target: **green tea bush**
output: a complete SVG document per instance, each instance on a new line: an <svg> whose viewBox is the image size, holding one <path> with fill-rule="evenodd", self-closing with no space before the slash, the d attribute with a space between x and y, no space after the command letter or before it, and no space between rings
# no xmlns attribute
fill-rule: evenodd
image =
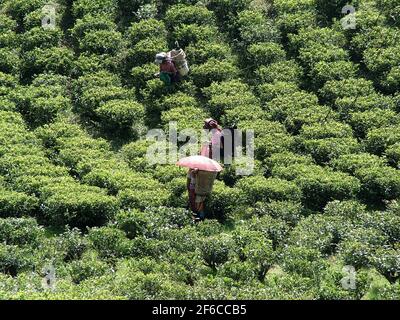
<svg viewBox="0 0 400 320"><path fill-rule="evenodd" d="M107 260L111 260L127 256L130 252L132 244L126 237L124 231L111 227L102 227L100 228L93 228L89 230L88 237L92 247L98 251L100 257Z"/></svg>
<svg viewBox="0 0 400 320"><path fill-rule="evenodd" d="M282 61L275 62L267 66L261 66L256 69L255 74L259 82L266 83L272 83L276 81L283 82L291 82L299 84L303 75L303 71L301 67L293 60L288 60Z"/></svg>
<svg viewBox="0 0 400 320"><path fill-rule="evenodd" d="M122 208L143 209L153 206L162 206L167 204L169 199L171 195L169 191L161 187L149 188L147 184L148 179L144 179L143 183L147 186L147 188L137 189L126 189L119 192L117 198Z"/></svg>
<svg viewBox="0 0 400 320"><path fill-rule="evenodd" d="M0 29L1 33L0 40L0 46L3 47L12 47L16 46L17 42L17 36L15 31L17 27L17 22L7 15L2 13L1 15L0 13Z"/></svg>
<svg viewBox="0 0 400 320"><path fill-rule="evenodd" d="M38 225L34 218L5 218L7 219L0 218L0 242L4 243L8 245L30 245L34 246L39 244L42 239L44 235L44 229Z"/></svg>
<svg viewBox="0 0 400 320"><path fill-rule="evenodd" d="M288 201L272 201L269 203L265 203L261 202L256 204L252 211L252 214L259 216L267 215L272 217L276 219L280 219L293 226L297 224L301 219L303 215L304 210L300 202Z"/></svg>
<svg viewBox="0 0 400 320"><path fill-rule="evenodd" d="M155 206L147 208L144 212L147 216L148 215L152 222L153 223L160 227L171 229L179 229L184 227L190 225L192 221L190 212L188 210L181 208L162 207L162 206L158 207ZM150 230L153 232L157 232L157 230Z"/></svg>
<svg viewBox="0 0 400 320"><path fill-rule="evenodd" d="M399 144L397 143L388 148L385 153L385 155L387 159L389 164L397 168L399 168L400 155L400 151Z"/></svg>
<svg viewBox="0 0 400 320"><path fill-rule="evenodd" d="M35 262L32 256L32 249L25 248L21 248L15 245L8 245L1 243L0 246L0 272L5 274L9 274L10 276L15 277L19 273L23 271L28 271L33 269Z"/></svg>
<svg viewBox="0 0 400 320"><path fill-rule="evenodd" d="M114 87L96 87L89 89L83 93L80 99L78 107L78 111L85 115L93 117L96 113L96 109L100 108L104 103L114 100L127 100L132 97L132 93L128 90L124 88L120 87L112 86Z"/></svg>
<svg viewBox="0 0 400 320"><path fill-rule="evenodd" d="M109 269L108 264L94 257L87 257L89 258L84 257L83 259L79 260L72 261L68 266L71 276L72 280L76 285L88 279L93 278L97 278L103 276Z"/></svg>
<svg viewBox="0 0 400 320"><path fill-rule="evenodd" d="M318 106L318 99L316 95L308 93L304 91L299 91L291 94L285 95L280 95L275 98L266 104L266 109L271 115L275 121L284 121L289 114L296 110L309 108Z"/></svg>
<svg viewBox="0 0 400 320"><path fill-rule="evenodd" d="M353 225L340 216L335 216L327 217L323 215L311 215L303 219L302 219L290 233L288 241L289 245L298 246L315 250L326 256L336 253L337 246L342 240L344 236Z"/></svg>
<svg viewBox="0 0 400 320"><path fill-rule="evenodd" d="M320 88L328 81L340 80L345 79L352 78L356 77L358 70L358 66L353 63L349 61L338 60L330 62L326 61L320 61L315 64L310 72L310 77L312 81L316 88Z"/></svg>
<svg viewBox="0 0 400 320"><path fill-rule="evenodd" d="M357 170L365 168L366 169L376 167L382 167L386 165L385 159L381 158L377 156L366 153L360 153L356 154L342 155L338 159L334 159L331 164L334 169L345 172L354 175Z"/></svg>
<svg viewBox="0 0 400 320"><path fill-rule="evenodd" d="M171 29L175 28L181 25L196 24L205 26L214 24L213 12L202 6L195 6L179 4L170 7L166 13L165 17L165 21L167 28Z"/></svg>
<svg viewBox="0 0 400 320"><path fill-rule="evenodd" d="M372 259L372 263L377 270L388 279L391 283L395 283L400 277L400 272L399 274L400 266L400 255L399 250L387 249L380 248L375 252L375 256Z"/></svg>
<svg viewBox="0 0 400 320"><path fill-rule="evenodd" d="M69 225L72 227L76 226L78 227L99 225L103 224L116 213L117 207L117 200L113 197L109 196L102 190L96 187L81 185L77 183L60 183L47 186L41 190L42 205L41 210L48 223L54 225Z"/></svg>
<svg viewBox="0 0 400 320"><path fill-rule="evenodd" d="M71 103L70 99L62 94L65 89L59 85L53 85L45 86L40 85L38 86L32 86L21 88L19 88L9 95L11 99L16 105L18 110L32 126L37 126L54 121L59 114L66 112L71 109Z"/></svg>
<svg viewBox="0 0 400 320"><path fill-rule="evenodd" d="M303 47L309 47L315 44L325 44L328 46L335 46L344 47L346 44L346 39L345 35L341 32L333 28L329 28L325 27L314 28L312 26L300 30L298 34L293 34L289 36L290 42L293 49L297 51Z"/></svg>
<svg viewBox="0 0 400 320"><path fill-rule="evenodd" d="M207 107L214 118L219 118L225 114L228 116L228 112L237 108L240 110L245 110L248 115L249 113L247 110L250 107L253 111L251 113L256 112L255 108L259 105L259 102L255 95L251 92L249 86L237 80L228 80L230 81L214 82L208 87L201 90L208 100L207 103Z"/></svg>
<svg viewBox="0 0 400 320"><path fill-rule="evenodd" d="M235 186L237 188L243 192L246 198L246 203L250 204L259 201L286 200L299 200L301 197L301 190L294 183L280 179L276 178L252 177L247 177L240 180Z"/></svg>
<svg viewBox="0 0 400 320"><path fill-rule="evenodd" d="M113 45L119 45L121 39L121 35L115 31L116 27L115 23L109 19L105 16L97 15L90 15L85 15L82 19L78 19L75 24L71 31L72 36L76 45L76 49L84 51L87 50L91 51L92 49L94 53L111 53L112 51L107 52L107 50L114 50L118 48L112 48ZM96 43L96 39L101 35L105 35L107 40L103 44L99 43L97 47Z"/></svg>
<svg viewBox="0 0 400 320"><path fill-rule="evenodd" d="M287 115L286 119L284 120L284 124L288 131L294 134L298 134L304 125L312 125L326 122L329 123L337 121L339 119L339 115L335 111L330 108L326 106L315 106L317 105L306 108L288 110L290 111Z"/></svg>
<svg viewBox="0 0 400 320"><path fill-rule="evenodd" d="M284 245L290 231L290 226L283 220L272 217L265 215L260 217L254 217L244 223L250 230L257 231L262 233L265 239L272 241L272 248L275 250Z"/></svg>
<svg viewBox="0 0 400 320"><path fill-rule="evenodd" d="M60 45L63 35L62 31L58 28L51 30L45 30L40 27L34 27L22 35L22 43L21 43L23 51L31 51L38 48L54 48Z"/></svg>
<svg viewBox="0 0 400 320"><path fill-rule="evenodd" d="M400 191L399 186L400 176L397 170L393 168L389 167L373 167L371 168L364 168L357 170L355 174L359 179L362 183L361 196L370 201L390 200L395 199L400 195Z"/></svg>
<svg viewBox="0 0 400 320"><path fill-rule="evenodd" d="M374 89L372 81L366 80L362 78L350 78L348 79L327 81L323 87L319 91L320 95L324 102L332 104L339 98L349 97L353 99L353 102L355 97L366 96L374 94Z"/></svg>
<svg viewBox="0 0 400 320"><path fill-rule="evenodd" d="M133 125L139 123L143 121L145 114L144 106L139 103L134 101L124 100L110 100L95 110L96 115L99 117L103 127L106 129L113 131L115 130L118 131L130 130Z"/></svg>
<svg viewBox="0 0 400 320"><path fill-rule="evenodd" d="M228 218L233 211L238 208L237 206L243 205L245 201L243 191L238 188L230 188L220 181L216 181L213 188L213 192L206 203L208 217L212 218L212 217L223 221L224 219Z"/></svg>
<svg viewBox="0 0 400 320"><path fill-rule="evenodd" d="M319 251L314 249L305 248L300 246L298 247L288 246L290 247L285 248L283 259L283 269L288 272L295 273L303 277L312 278L317 278L324 272L327 267L327 262L323 260L321 255Z"/></svg>
<svg viewBox="0 0 400 320"><path fill-rule="evenodd" d="M248 262L248 265L243 265L246 267L247 273L252 271L260 281L264 281L266 274L273 265L276 258L272 246L272 241L263 238L263 233L259 231L251 231L239 229L234 232L233 237L235 244L234 249L240 261ZM239 273L246 272L239 269ZM246 278L252 278L247 276Z"/></svg>
<svg viewBox="0 0 400 320"><path fill-rule="evenodd" d="M88 246L87 239L83 236L81 231L76 228L71 229L67 227L67 230L60 235L57 240L57 245L64 254L64 261L70 262L68 261L78 260L81 258Z"/></svg>
<svg viewBox="0 0 400 320"><path fill-rule="evenodd" d="M169 130L169 122L177 122L177 131L180 132L186 129L194 129L200 131L203 127L204 119L206 119L208 115L206 111L203 108L190 106L184 106L180 107L176 107L171 109L167 111L163 111L161 114L161 121L164 126L165 130Z"/></svg>
<svg viewBox="0 0 400 320"><path fill-rule="evenodd" d="M273 42L266 42L264 43L257 43L253 44L248 47L248 52L250 63L254 63L257 65L267 65L279 61L285 60L286 54L282 47L278 44Z"/></svg>
<svg viewBox="0 0 400 320"><path fill-rule="evenodd" d="M232 250L232 239L225 235L219 235L221 236L216 236L204 238L200 244L201 254L205 264L211 268L215 270L215 269L228 261Z"/></svg>
<svg viewBox="0 0 400 320"><path fill-rule="evenodd" d="M253 121L246 120L239 122L238 126L243 132L247 130L254 130L255 138L255 149L256 159L262 161L273 154L288 151L293 150L294 144L294 137L290 136L283 125L276 121L271 121L259 119Z"/></svg>
<svg viewBox="0 0 400 320"><path fill-rule="evenodd" d="M333 159L345 154L351 154L359 152L361 148L359 144L356 139L352 138L326 138L324 139L314 139L299 141L299 146L300 150L306 154L310 154L314 159L316 163L321 164L328 163Z"/></svg>
<svg viewBox="0 0 400 320"><path fill-rule="evenodd" d="M336 200L331 202L330 202L325 206L324 210L324 214L332 216L344 217L342 218L347 219L354 221L360 218L366 211L366 206L357 201L353 200L340 201Z"/></svg>
<svg viewBox="0 0 400 320"><path fill-rule="evenodd" d="M267 165L269 171L273 170L276 167L285 167L296 164L300 164L309 165L314 164L314 162L311 156L307 155L302 155L291 152L285 151L285 152L273 154L270 158L266 159L266 167Z"/></svg>
<svg viewBox="0 0 400 320"><path fill-rule="evenodd" d="M247 45L258 42L274 42L278 40L280 36L278 31L275 26L273 26L271 22L265 18L261 12L254 11L250 10L244 10L238 14L236 25L240 35L241 39L245 45Z"/></svg>
<svg viewBox="0 0 400 320"><path fill-rule="evenodd" d="M127 70L131 70L133 66L134 67L141 66L139 65L150 63L154 63L154 59L155 55L159 52L166 51L168 47L165 39L161 38L147 38L140 41L132 46L131 48L127 49L125 60L123 62Z"/></svg>
<svg viewBox="0 0 400 320"><path fill-rule="evenodd" d="M117 227L125 232L126 236L130 239L132 239L139 235L146 235L150 226L151 220L149 216L145 213L138 210L133 210L129 211L122 211L117 214L115 218Z"/></svg>
<svg viewBox="0 0 400 320"><path fill-rule="evenodd" d="M210 86L214 82L219 82L233 79L238 76L238 69L234 64L227 60L219 61L214 58L211 58L202 64L193 66L191 71L191 75L196 86L202 88Z"/></svg>
<svg viewBox="0 0 400 320"><path fill-rule="evenodd" d="M297 164L286 167L278 167L273 169L273 175L283 179L293 180L302 191L304 203L310 208L319 209L323 208L327 203L333 200L342 200L355 198L358 194L361 187L358 179L343 173L335 172L329 169L313 165L306 166L301 164Z"/></svg>
<svg viewBox="0 0 400 320"><path fill-rule="evenodd" d="M184 24L177 26L174 30L169 36L171 40L178 41L179 45L184 48L192 44L201 43L206 41L211 42L218 42L219 37L219 33L217 27L213 25Z"/></svg>
<svg viewBox="0 0 400 320"><path fill-rule="evenodd" d="M373 211L363 215L360 218L360 224L365 227L370 228L368 227L374 228L382 232L387 238L389 243L395 245L400 237L400 229L398 224L399 220L399 216L395 214L396 210L397 202L396 201L389 203L387 211Z"/></svg>
<svg viewBox="0 0 400 320"><path fill-rule="evenodd" d="M20 217L24 215L32 215L36 213L39 208L39 202L37 198L24 193L12 191L0 188L0 217Z"/></svg>
<svg viewBox="0 0 400 320"><path fill-rule="evenodd" d="M366 150L371 153L378 155L382 155L383 152L389 147L397 142L400 132L400 126L390 126L388 127L384 127L370 130L367 134L365 141Z"/></svg>
<svg viewBox="0 0 400 320"><path fill-rule="evenodd" d="M330 121L332 122L318 123L303 126L299 136L304 139L315 139L338 138L348 138L352 137L352 130L349 125L338 122Z"/></svg>
<svg viewBox="0 0 400 320"><path fill-rule="evenodd" d="M399 119L394 111L390 110L380 109L372 109L372 110L361 112L351 112L348 122L352 127L357 137L364 138L368 133L370 131L384 127L388 127L400 124L399 123Z"/></svg>
<svg viewBox="0 0 400 320"><path fill-rule="evenodd" d="M137 88L142 88L145 86L146 82L154 78L154 74L159 71L159 67L155 64L153 63L150 63L139 66L136 66L132 68L130 73L131 79L131 84Z"/></svg>
<svg viewBox="0 0 400 320"><path fill-rule="evenodd" d="M102 15L107 15L111 18L115 17L117 8L116 6L117 2L113 0L99 1L78 0L78 1L73 2L72 9L72 14L75 19L80 19L89 14Z"/></svg>
<svg viewBox="0 0 400 320"><path fill-rule="evenodd" d="M314 43L306 47L301 48L299 51L299 59L303 67L307 69L312 69L316 68L317 64L321 62L325 62L330 63L341 61L345 61L349 59L348 52L345 50L334 45L328 46L325 44Z"/></svg>
<svg viewBox="0 0 400 320"><path fill-rule="evenodd" d="M228 60L232 59L232 55L231 48L227 44L219 42L210 42L206 40L201 40L195 43L192 43L187 46L185 51L191 63L197 65L205 63L209 59L213 58L219 60Z"/></svg>
<svg viewBox="0 0 400 320"><path fill-rule="evenodd" d="M155 19L146 19L138 22L134 22L129 28L127 32L128 39L131 44L135 44L142 40L149 38L166 36L166 31L165 26L163 22Z"/></svg>
<svg viewBox="0 0 400 320"><path fill-rule="evenodd" d="M395 99L389 96L385 96L380 94L375 93L371 93L364 96L357 96L357 99L353 96L348 96L336 99L335 104L335 108L337 108L341 116L345 119L350 118L350 113L355 112L372 111L377 108L384 110L391 109L395 109Z"/></svg>
<svg viewBox="0 0 400 320"><path fill-rule="evenodd" d="M20 67L21 61L19 57L17 49L0 48L0 72L9 73L15 75L17 75Z"/></svg>
<svg viewBox="0 0 400 320"><path fill-rule="evenodd" d="M260 99L263 103L267 103L281 95L289 95L298 91L299 91L299 89L296 83L292 82L275 81L272 83L266 83L262 84L257 87L257 91L259 95Z"/></svg>
<svg viewBox="0 0 400 320"><path fill-rule="evenodd" d="M375 253L376 249L385 244L387 239L381 232L375 229L371 228L356 228L349 231L345 236L344 241L339 244L338 252L343 259L346 264L353 266L356 268L368 267L371 266Z"/></svg>

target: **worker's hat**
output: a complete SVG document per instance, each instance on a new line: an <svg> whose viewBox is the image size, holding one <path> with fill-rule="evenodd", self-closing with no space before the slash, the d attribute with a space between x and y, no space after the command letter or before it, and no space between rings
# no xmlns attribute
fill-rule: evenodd
<svg viewBox="0 0 400 320"><path fill-rule="evenodd" d="M163 52L159 52L161 53L156 54L155 61L156 64L161 64L167 57L167 53Z"/></svg>

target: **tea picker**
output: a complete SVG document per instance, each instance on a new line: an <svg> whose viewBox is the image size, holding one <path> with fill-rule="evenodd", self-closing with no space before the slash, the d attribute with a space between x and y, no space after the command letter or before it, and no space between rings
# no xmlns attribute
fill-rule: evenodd
<svg viewBox="0 0 400 320"><path fill-rule="evenodd" d="M186 76L189 72L188 64L184 50L179 47L179 43L175 41L176 48L168 52L161 52L156 54L155 59L155 63L160 66L160 72L155 74L155 76L160 78L167 86L180 81L182 77Z"/></svg>
<svg viewBox="0 0 400 320"><path fill-rule="evenodd" d="M206 215L205 212L205 199L211 194L216 177L218 172L222 171L223 169L219 163L207 157L201 156L191 156L183 158L177 162L178 166L189 168L187 179L187 188L189 196L189 206L194 214L194 220L197 221L204 220Z"/></svg>

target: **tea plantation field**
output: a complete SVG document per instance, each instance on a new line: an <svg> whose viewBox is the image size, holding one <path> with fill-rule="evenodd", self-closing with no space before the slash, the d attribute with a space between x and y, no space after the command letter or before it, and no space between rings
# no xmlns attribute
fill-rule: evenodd
<svg viewBox="0 0 400 320"><path fill-rule="evenodd" d="M400 299L400 51L400 0L394 0L133 0L59 0L51 4L43 0L0 0L0 299L394 299ZM227 167L218 177L212 195L207 201L207 220L194 225L187 207L186 171L172 164L151 164L145 156L151 143L144 138L149 129L168 129L170 121L176 121L178 129L202 129L204 118L215 118L224 127L255 131L255 169L251 176L236 175L237 162ZM178 83L168 87L154 76L159 67L153 62L156 53L174 48L176 40L186 52L191 72ZM52 9L55 14L49 21L43 20Z"/></svg>

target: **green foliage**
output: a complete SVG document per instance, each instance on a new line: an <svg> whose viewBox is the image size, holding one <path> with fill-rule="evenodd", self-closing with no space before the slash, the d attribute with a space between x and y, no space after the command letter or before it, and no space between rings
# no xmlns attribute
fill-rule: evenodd
<svg viewBox="0 0 400 320"><path fill-rule="evenodd" d="M24 193L18 192L2 189L0 189L0 215L3 217L16 217L24 215L34 214L38 209L38 205L39 205L37 197L30 196Z"/></svg>
<svg viewBox="0 0 400 320"><path fill-rule="evenodd" d="M281 61L275 62L267 66L260 66L255 72L256 76L259 81L268 83L272 83L276 81L283 82L289 82L300 83L303 72L302 68L293 60L287 60L285 61Z"/></svg>
<svg viewBox="0 0 400 320"><path fill-rule="evenodd" d="M202 6L197 6L183 5L179 4L170 7L166 13L165 18L165 23L168 28L175 28L181 25L197 24L198 25L210 25L214 23L213 12Z"/></svg>
<svg viewBox="0 0 400 320"><path fill-rule="evenodd" d="M346 264L353 266L356 268L366 267L370 266L373 260L375 255L375 251L381 246L385 244L386 238L381 232L375 229L371 228L354 228L356 229L349 230L345 237L344 241L339 245L339 252L343 259Z"/></svg>
<svg viewBox="0 0 400 320"><path fill-rule="evenodd" d="M223 236L216 236L204 238L200 245L202 257L206 265L213 269L215 269L221 265L228 261L232 248L232 240L227 236L221 235Z"/></svg>
<svg viewBox="0 0 400 320"><path fill-rule="evenodd" d="M5 218L7 219L0 218L0 242L4 243L7 245L38 245L43 237L44 233L43 228L38 225L35 219L31 218Z"/></svg>
<svg viewBox="0 0 400 320"><path fill-rule="evenodd" d="M102 124L105 129L112 131L122 131L126 130L128 131L133 127L131 126L137 125L143 121L145 114L144 106L137 102L126 100L110 100L95 110L96 115L99 117Z"/></svg>
<svg viewBox="0 0 400 320"><path fill-rule="evenodd" d="M287 167L277 167L273 169L273 174L278 177L294 181L300 188L303 194L303 200L305 204L311 208L320 209L333 200L351 199L357 196L360 190L360 184L359 180L344 173L334 172L328 169L314 165L293 164Z"/></svg>
<svg viewBox="0 0 400 320"><path fill-rule="evenodd" d="M256 205L252 211L252 213L258 216L262 216L267 215L272 217L276 219L280 219L286 222L291 225L296 225L300 220L304 211L302 206L300 202L288 201L275 201L275 200L268 203L256 203Z"/></svg>
<svg viewBox="0 0 400 320"><path fill-rule="evenodd" d="M288 241L290 245L302 247L319 251L323 255L327 256L335 253L338 243L340 243L345 235L352 226L352 225L341 216L330 216L326 217L323 215L311 215L301 220L291 232Z"/></svg>
<svg viewBox="0 0 400 320"><path fill-rule="evenodd" d="M348 3L344 0L329 0L325 1L321 0L317 0L315 1L317 10L321 17L325 23L329 23L333 17L340 17L341 9Z"/></svg>
<svg viewBox="0 0 400 320"><path fill-rule="evenodd" d="M204 63L209 59L213 58L219 60L227 60L231 59L231 49L227 44L219 42L211 42L202 40L195 43L190 44L185 51L187 54L188 58L191 63L196 65Z"/></svg>
<svg viewBox="0 0 400 320"><path fill-rule="evenodd" d="M264 43L256 43L249 46L247 50L248 50L250 63L253 63L257 65L267 65L278 61L285 60L286 54L282 47L278 44L273 42L266 42Z"/></svg>
<svg viewBox="0 0 400 320"><path fill-rule="evenodd" d="M166 300L322 300L399 299L400 183L400 146L399 139L400 85L398 14L400 2L385 0L330 1L314 0L165 0L60 0L56 10L56 29L41 27L45 0L0 0L0 300L130 299ZM167 134L173 121L180 132L192 127L198 135L208 117L215 118L223 128L241 129L244 137L254 131L254 160L247 149L223 168L205 202L206 221L195 223L188 207L187 169L176 166L171 144L144 138L149 129L163 129ZM154 76L161 67L154 62L155 54L175 48L177 42L186 52L190 73L169 87ZM344 4L356 6L356 30L343 30L340 21ZM57 280L55 291L42 288L44 268L55 267ZM342 281L348 274L344 266L355 266L356 289L343 289ZM157 147L166 149L169 163L162 164L147 155ZM240 175L238 168L254 168L251 175Z"/></svg>
<svg viewBox="0 0 400 320"><path fill-rule="evenodd" d="M132 244L126 237L124 232L118 229L110 227L102 227L100 228L94 228L90 229L88 236L90 242L94 249L96 249L100 257L107 260L112 260L118 258L123 257L128 255L131 249Z"/></svg>
<svg viewBox="0 0 400 320"><path fill-rule="evenodd" d="M89 256L90 257L85 257L81 260L77 260L73 261L68 265L70 272L72 280L74 283L78 284L85 280L92 278L97 278L103 276L109 269L108 265L104 262L93 257Z"/></svg>
<svg viewBox="0 0 400 320"><path fill-rule="evenodd" d="M237 20L236 24L241 38L245 45L246 45L258 42L278 41L279 37L279 33L275 26L271 22L271 21L266 19L261 12L254 11L250 10L244 10L238 14Z"/></svg>
<svg viewBox="0 0 400 320"><path fill-rule="evenodd" d="M389 127L384 127L370 130L367 135L365 142L366 148L369 152L377 155L381 155L388 147L395 144L398 140L398 136L400 133L398 126L387 126Z"/></svg>
<svg viewBox="0 0 400 320"><path fill-rule="evenodd" d="M314 249L310 249L302 247L289 247L285 249L283 260L283 266L284 270L293 273L297 274L303 277L313 278L319 276L327 267L327 262L322 259L321 255L318 251Z"/></svg>
<svg viewBox="0 0 400 320"><path fill-rule="evenodd" d="M210 86L214 82L219 82L223 81L230 80L238 76L238 71L235 65L228 61L219 61L215 58L211 58L206 62L200 65L193 66L191 72L195 85L201 88Z"/></svg>
<svg viewBox="0 0 400 320"><path fill-rule="evenodd" d="M117 203L116 199L105 194L105 192L99 188L82 185L75 183L59 183L47 186L41 190L41 196L43 200L41 209L49 224L58 225L66 225L82 227L87 226L100 225L104 223L115 214L117 207Z"/></svg>
<svg viewBox="0 0 400 320"><path fill-rule="evenodd" d="M286 200L297 200L301 198L301 191L294 183L276 178L252 177L248 177L240 180L236 185L236 187L242 190L246 198L246 202L249 204L259 201Z"/></svg>
<svg viewBox="0 0 400 320"><path fill-rule="evenodd" d="M64 260L66 261L77 260L81 258L88 245L86 238L83 237L81 231L76 228L71 229L67 228L67 230L63 233L60 236L57 240L57 244L60 249L64 252Z"/></svg>
<svg viewBox="0 0 400 320"><path fill-rule="evenodd" d="M12 245L0 244L0 271L5 274L8 274L14 277L19 273L23 271L32 270L34 263L32 257L32 253L30 248L23 249L17 246Z"/></svg>
<svg viewBox="0 0 400 320"><path fill-rule="evenodd" d="M186 47L192 44L199 43L203 43L206 41L211 41L213 42L218 40L218 30L215 26L211 25L183 24L185 25L180 25L176 27L170 36L174 41L178 41L181 47Z"/></svg>
<svg viewBox="0 0 400 320"><path fill-rule="evenodd" d="M73 2L72 9L72 13L75 19L79 19L89 14L96 14L109 15L111 19L115 16L116 10L116 1L112 0L101 1L97 0L95 1L81 0Z"/></svg>
<svg viewBox="0 0 400 320"><path fill-rule="evenodd" d="M128 238L132 239L139 235L145 235L150 225L150 220L147 214L143 212L136 210L129 211L122 211L117 214L115 218L116 219L116 223L119 229L123 230L126 234Z"/></svg>
<svg viewBox="0 0 400 320"><path fill-rule="evenodd" d="M350 97L353 101L357 101L358 97L362 96L366 96L374 93L373 82L369 81L362 78L350 78L348 79L327 81L323 88L320 90L320 94L324 101L330 103L334 103L336 99L341 98Z"/></svg>

